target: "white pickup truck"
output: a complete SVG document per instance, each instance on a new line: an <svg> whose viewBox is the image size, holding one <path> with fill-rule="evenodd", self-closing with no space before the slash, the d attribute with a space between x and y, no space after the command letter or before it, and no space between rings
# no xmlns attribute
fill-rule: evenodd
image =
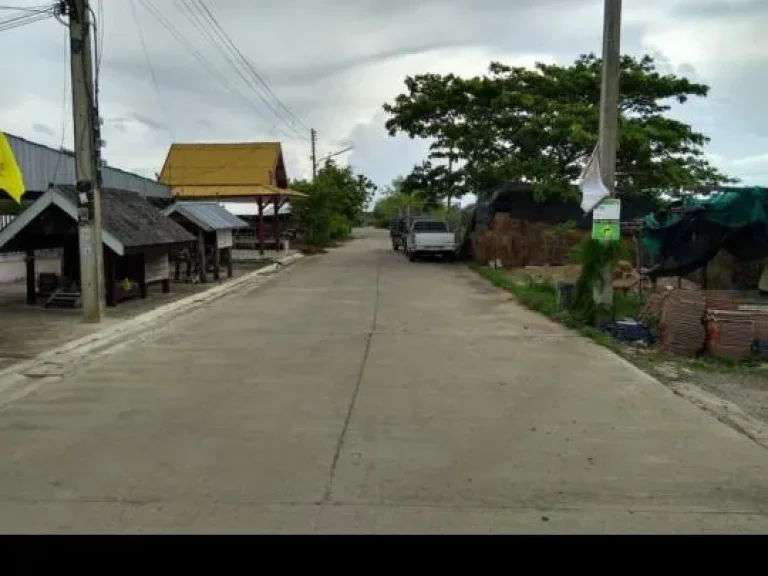
<svg viewBox="0 0 768 576"><path fill-rule="evenodd" d="M440 256L446 259L454 259L457 253L456 233L450 231L446 222L437 219L427 218L421 218L413 220L405 242L404 252L412 262L422 256Z"/></svg>

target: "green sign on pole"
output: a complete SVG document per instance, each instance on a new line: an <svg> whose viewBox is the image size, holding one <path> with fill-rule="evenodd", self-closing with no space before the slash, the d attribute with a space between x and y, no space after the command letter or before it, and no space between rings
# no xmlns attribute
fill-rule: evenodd
<svg viewBox="0 0 768 576"><path fill-rule="evenodd" d="M619 199L613 198L605 198L599 205L594 208L593 217L592 238L596 240L607 241L619 241L621 237L620 221L621 203Z"/></svg>

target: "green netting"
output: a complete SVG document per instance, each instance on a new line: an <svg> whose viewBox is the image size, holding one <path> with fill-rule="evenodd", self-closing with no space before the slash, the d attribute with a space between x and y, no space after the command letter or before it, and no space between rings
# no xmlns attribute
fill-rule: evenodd
<svg viewBox="0 0 768 576"><path fill-rule="evenodd" d="M682 200L683 211L675 213L655 213L647 215L643 220L642 242L645 250L651 255L657 254L664 239L664 231L674 227L693 214L711 223L731 229L740 229L755 224L768 224L768 188L759 187L747 188L736 188L730 187L721 189L705 198L687 197Z"/></svg>

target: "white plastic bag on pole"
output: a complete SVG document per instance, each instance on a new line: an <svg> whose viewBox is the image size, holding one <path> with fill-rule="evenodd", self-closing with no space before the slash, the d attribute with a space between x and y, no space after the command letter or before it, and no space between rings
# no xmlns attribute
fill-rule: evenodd
<svg viewBox="0 0 768 576"><path fill-rule="evenodd" d="M586 213L591 212L602 200L610 195L609 189L604 185L601 175L598 146L596 146L582 173L579 183L579 187L582 193L581 209Z"/></svg>

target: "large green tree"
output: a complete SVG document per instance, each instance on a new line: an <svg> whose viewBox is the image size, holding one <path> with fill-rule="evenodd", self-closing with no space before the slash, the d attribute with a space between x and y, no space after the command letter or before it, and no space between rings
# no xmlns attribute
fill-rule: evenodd
<svg viewBox="0 0 768 576"><path fill-rule="evenodd" d="M532 70L493 62L485 75L471 78L426 74L405 78L405 92L383 107L390 116L386 126L391 136L400 133L431 140L429 159L405 179L416 181L433 196L460 195L466 192L481 192L504 179L530 181L541 196L576 194L575 183L598 138L601 60L591 53L582 56L569 66L538 63ZM703 151L709 139L687 124L668 116L672 102L685 103L690 97L706 97L709 87L679 76L659 73L652 57L621 57L620 131L617 164L617 189L622 195L674 193L731 181L708 162Z"/></svg>
<svg viewBox="0 0 768 576"><path fill-rule="evenodd" d="M354 172L351 167L340 167L332 161L327 161L312 181L301 180L290 183L292 188L307 195L305 199L295 202L295 214L302 234L310 244L323 245L333 240L339 239L349 234L353 226L360 223L364 212L376 190L375 184L365 176Z"/></svg>

